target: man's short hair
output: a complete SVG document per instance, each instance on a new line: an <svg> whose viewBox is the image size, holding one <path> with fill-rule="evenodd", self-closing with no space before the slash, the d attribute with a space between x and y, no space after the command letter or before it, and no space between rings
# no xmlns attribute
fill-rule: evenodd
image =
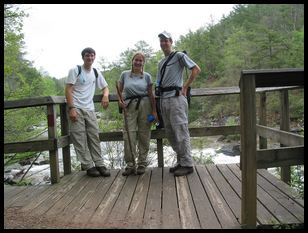
<svg viewBox="0 0 308 233"><path fill-rule="evenodd" d="M88 47L84 49L83 49L81 53L83 59L83 57L84 57L86 53L91 53L89 54L93 53L95 56L96 54L95 50L89 47Z"/></svg>

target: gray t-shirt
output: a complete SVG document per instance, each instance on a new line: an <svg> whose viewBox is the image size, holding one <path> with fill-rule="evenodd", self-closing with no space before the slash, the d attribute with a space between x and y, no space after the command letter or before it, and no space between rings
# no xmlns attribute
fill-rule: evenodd
<svg viewBox="0 0 308 233"><path fill-rule="evenodd" d="M123 86L123 82L124 83L123 90L124 94L123 95L124 99L134 96L143 96L148 94L148 87L151 83L152 84L151 76L148 72L143 72L143 75L136 75L132 73L132 75L130 70L126 70L121 73L119 81Z"/></svg>
<svg viewBox="0 0 308 233"><path fill-rule="evenodd" d="M195 62L188 57L185 53L181 52L177 52L173 57L167 64L165 72L162 83L159 85L162 87L166 87L175 86L182 87L183 85L183 73L184 67L188 67L186 68L191 69L197 64ZM159 83L161 79L161 69L163 65L170 55L161 60L159 63L158 67L157 80L156 85L158 86ZM175 96L175 90L173 91L163 92L161 96L162 98L166 98Z"/></svg>

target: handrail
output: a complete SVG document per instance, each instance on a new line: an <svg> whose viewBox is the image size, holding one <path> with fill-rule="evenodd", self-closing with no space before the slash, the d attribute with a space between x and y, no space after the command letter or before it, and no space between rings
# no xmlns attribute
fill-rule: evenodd
<svg viewBox="0 0 308 233"><path fill-rule="evenodd" d="M242 176L241 223L244 228L256 228L257 204L257 166L266 167L266 164L262 163L267 161L263 157L273 153L269 150L265 151L263 150L257 151L256 144L257 127L256 120L256 97L255 99L256 88L265 87L273 87L296 86L304 87L304 69L278 69L274 70L244 70L241 72L241 76L239 84L240 90L240 97L241 141L241 151L240 164L242 172ZM287 118L289 109L288 107L287 94L285 91L281 91L281 105L286 105L281 108L281 115L284 121ZM303 152L303 148L296 148L296 153L292 154L299 157L295 161L299 161L303 158L301 154ZM286 153L278 152L279 158L284 158ZM291 162L289 156L287 162L282 165L293 164L294 160ZM281 126L286 127L287 129L288 122L282 122ZM257 154L259 154L259 163L257 163ZM261 127L259 127L259 131L261 131ZM268 162L272 162L271 158ZM279 162L277 159L275 163ZM263 102L259 105L262 106ZM263 133L265 131L263 127ZM291 150L295 150L293 147Z"/></svg>
<svg viewBox="0 0 308 233"><path fill-rule="evenodd" d="M70 153L69 149L70 139L68 134L66 114L66 105L64 96L48 96L44 97L37 97L19 100L14 100L4 101L4 110L19 108L41 106L47 106L51 115L48 116L49 124L48 130L54 132L55 122L55 116L56 112L54 106L60 104L61 131L61 137L49 137L47 140L37 141L17 142L4 144L4 153L12 153L29 151L48 150L55 154L51 157L54 159L54 163L57 163L57 149L63 148L64 172L69 175L70 171ZM240 130L239 126L224 126L220 127L211 127L189 128L191 137L200 137L214 135L221 135L238 134ZM215 87L213 88L208 88L192 89L191 93L193 97L235 94L240 94L240 87ZM163 159L162 140L165 136L164 129L152 130L151 138L157 140L158 150L158 166L163 166ZM116 132L100 133L100 141L116 141L123 140L122 132ZM262 93L276 91L297 89L302 87L294 85L296 86L272 87L267 87L257 88L256 91ZM113 94L109 94L110 102L117 102L117 95ZM96 102L100 102L102 95L95 95L93 100ZM52 178L52 183L59 182L58 178ZM58 177L58 168L54 172Z"/></svg>

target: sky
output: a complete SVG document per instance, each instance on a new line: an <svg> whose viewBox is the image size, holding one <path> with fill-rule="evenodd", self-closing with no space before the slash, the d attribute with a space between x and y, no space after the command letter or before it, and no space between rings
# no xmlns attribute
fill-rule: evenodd
<svg viewBox="0 0 308 233"><path fill-rule="evenodd" d="M104 59L105 62L110 63L119 60L120 54L128 49L133 49L138 41L144 40L154 51L160 50L158 34L165 30L171 33L174 42L191 31L193 32L202 27L206 27L212 23L216 24L223 16L228 16L233 9L234 4L26 4L21 7L29 16L24 18L24 24L23 29L25 46L24 51L26 52L25 59L33 62L33 66L37 68L38 70L58 79L66 77L70 68L83 63L81 56L81 51L86 47L92 47L96 52L96 59L93 66L100 68L98 61Z"/></svg>

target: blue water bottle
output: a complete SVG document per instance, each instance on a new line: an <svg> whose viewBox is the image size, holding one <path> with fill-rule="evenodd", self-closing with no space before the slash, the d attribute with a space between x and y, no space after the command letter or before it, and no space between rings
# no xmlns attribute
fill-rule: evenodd
<svg viewBox="0 0 308 233"><path fill-rule="evenodd" d="M147 121L150 123L154 121L155 119L155 118L152 114L148 114L147 117Z"/></svg>

